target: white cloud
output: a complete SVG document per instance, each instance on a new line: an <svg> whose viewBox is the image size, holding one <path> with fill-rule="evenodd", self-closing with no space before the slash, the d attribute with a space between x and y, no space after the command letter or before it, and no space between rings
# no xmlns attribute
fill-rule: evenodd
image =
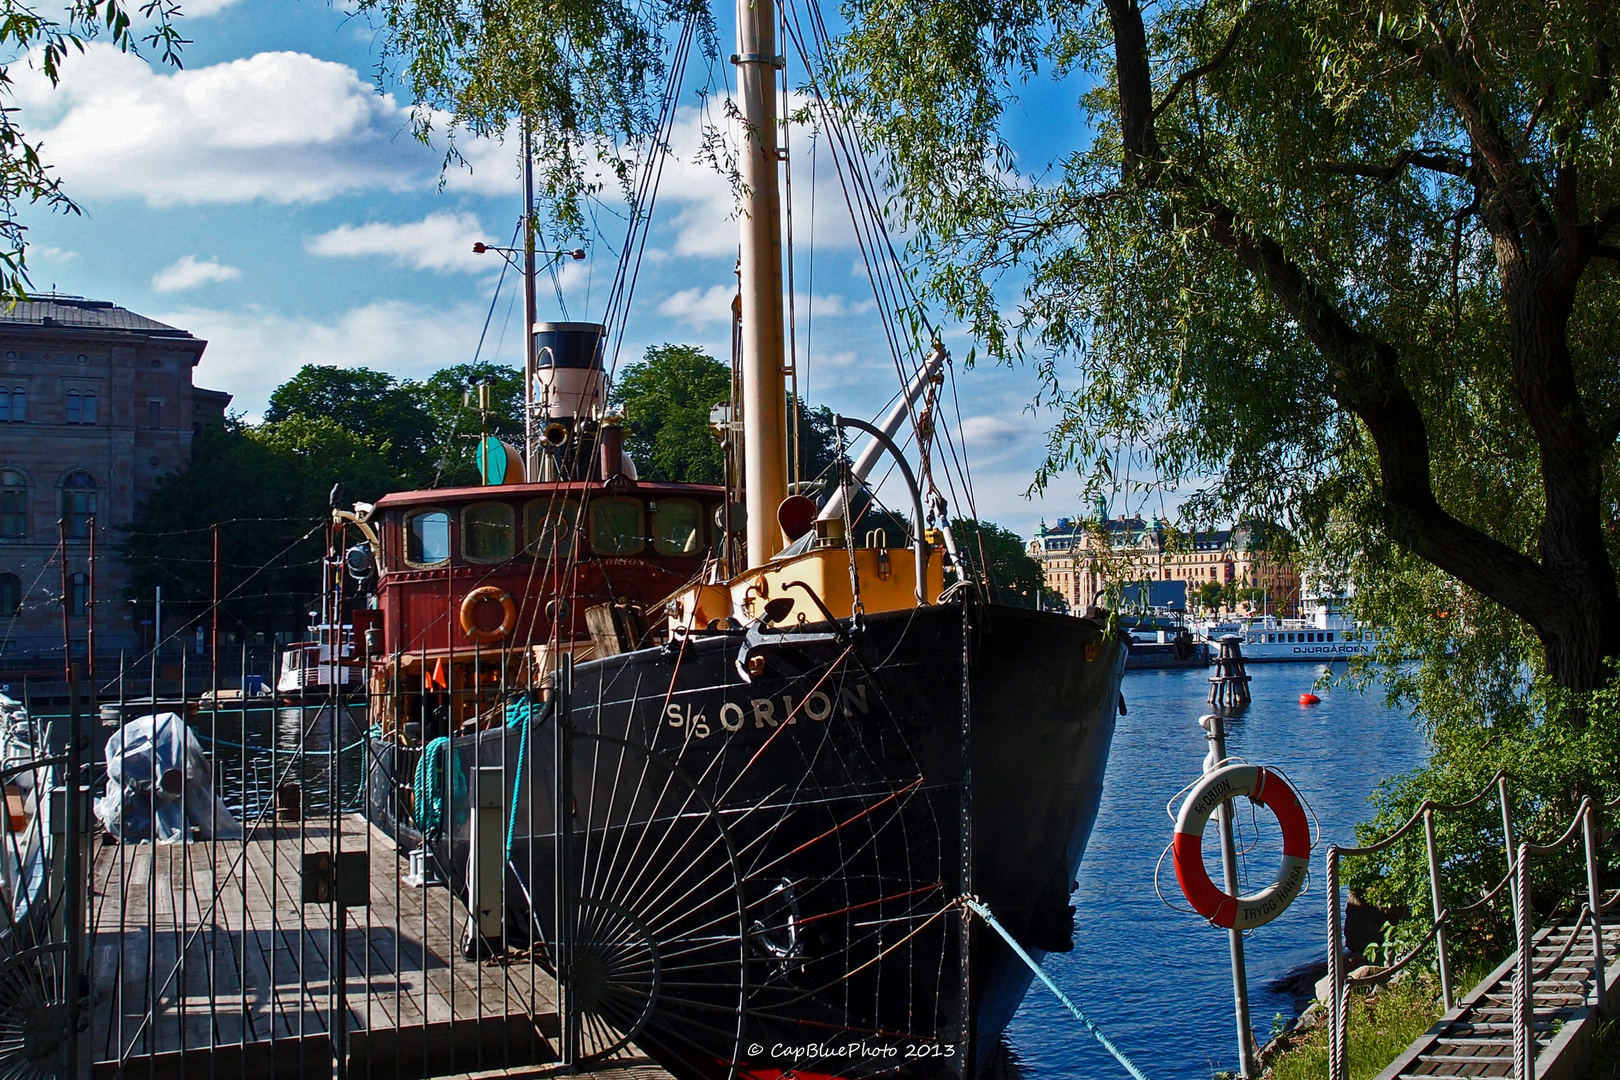
<svg viewBox="0 0 1620 1080"><path fill-rule="evenodd" d="M241 275L240 270L213 260L199 261L192 255L186 255L153 276L151 283L155 291L162 293L183 291L208 282L222 282L238 279Z"/></svg>
<svg viewBox="0 0 1620 1080"><path fill-rule="evenodd" d="M497 253L477 254L471 249L474 241L489 241L478 218L470 213L435 212L429 214L420 221L400 224L376 223L342 226L308 240L305 246L312 254L331 257L379 256L388 258L396 265L422 270L477 273L499 268L501 256Z"/></svg>
<svg viewBox="0 0 1620 1080"><path fill-rule="evenodd" d="M472 359L486 311L482 303L470 302L447 307L385 300L354 308L327 319L289 316L262 310L232 311L190 307L152 316L209 342L196 373L197 384L233 393L232 408L257 418L273 390L307 364L369 367L403 377L422 378L441 368ZM482 358L521 366L521 314L507 327L493 326ZM501 354L493 353L493 341L505 340Z"/></svg>
<svg viewBox="0 0 1620 1080"><path fill-rule="evenodd" d="M660 314L676 318L695 328L728 323L731 318L731 304L737 290L734 286L716 285L707 288L695 287L681 290L673 294L660 303L657 310Z"/></svg>
<svg viewBox="0 0 1620 1080"><path fill-rule="evenodd" d="M191 18L211 16L235 5L238 0L184 0L182 7L183 15Z"/></svg>
<svg viewBox="0 0 1620 1080"><path fill-rule="evenodd" d="M155 70L146 61L102 43L91 43L83 55L70 58L71 74L54 89L37 69L14 65L15 95L29 130L41 139L46 159L76 198L133 198L154 206L214 204L260 200L280 204L317 201L356 191L424 189L438 182L439 153L416 142L410 131L409 110L389 94L380 94L351 67L300 53L271 52L191 70ZM502 151L470 140L468 155L479 162Z"/></svg>
<svg viewBox="0 0 1620 1080"><path fill-rule="evenodd" d="M1030 438L1031 433L1028 427L1001 416L982 415L965 418L961 425L962 437L967 446L1001 448L1010 440Z"/></svg>
<svg viewBox="0 0 1620 1080"><path fill-rule="evenodd" d="M726 102L716 99L709 108L685 107L679 110L670 137L671 156L664 166L659 192L660 204L676 208L668 219L675 231L675 254L714 256L733 254L737 251L737 213L735 195L730 183L703 154L705 125L723 127L728 147L739 146L738 124L726 120ZM814 243L818 248L853 248L856 240L829 152L824 148L812 156L810 137L802 124L789 127L789 144L793 162L793 190L792 211L799 244L807 244L814 221ZM795 94L789 105L795 110L805 103L803 97ZM812 176L812 157L817 165Z"/></svg>

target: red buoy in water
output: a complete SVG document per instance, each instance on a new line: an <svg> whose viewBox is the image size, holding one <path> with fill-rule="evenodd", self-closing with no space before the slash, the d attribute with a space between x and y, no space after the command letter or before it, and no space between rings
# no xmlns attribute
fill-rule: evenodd
<svg viewBox="0 0 1620 1080"><path fill-rule="evenodd" d="M1299 704L1304 705L1313 705L1320 703L1320 698L1309 692L1299 695Z"/></svg>

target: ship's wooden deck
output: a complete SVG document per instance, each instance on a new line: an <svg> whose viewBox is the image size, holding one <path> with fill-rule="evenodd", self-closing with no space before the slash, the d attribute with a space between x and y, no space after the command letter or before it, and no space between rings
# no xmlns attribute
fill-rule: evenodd
<svg viewBox="0 0 1620 1080"><path fill-rule="evenodd" d="M114 845L95 849L89 948L92 967L91 1041L97 1076L305 1076L329 1071L334 933L329 904L300 904L303 853L333 849L333 823L328 819L254 828L249 839L168 846ZM405 864L389 839L358 816L346 815L338 820L342 850L370 852L369 907L349 909L342 947L345 956L350 1076L410 1077L512 1068L550 1061L557 1024L554 983L541 967L524 956L475 963L463 958L458 943L468 921L464 907L444 888L413 889L399 881Z"/></svg>

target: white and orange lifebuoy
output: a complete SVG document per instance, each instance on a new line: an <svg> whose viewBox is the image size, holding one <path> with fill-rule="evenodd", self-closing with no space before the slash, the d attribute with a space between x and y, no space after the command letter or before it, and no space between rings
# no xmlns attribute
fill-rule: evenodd
<svg viewBox="0 0 1620 1080"><path fill-rule="evenodd" d="M1278 773L1251 764L1229 764L1207 774L1191 790L1177 816L1173 846L1174 867L1179 885L1194 909L1217 927L1249 929L1266 924L1280 915L1302 891L1307 875L1312 844L1306 815L1298 796ZM1244 795L1257 804L1271 808L1282 830L1283 860L1276 880L1260 892L1240 897L1222 891L1212 881L1203 862L1202 837L1210 816L1221 803Z"/></svg>
<svg viewBox="0 0 1620 1080"><path fill-rule="evenodd" d="M505 639L516 627L518 612L516 603L507 591L496 586L486 585L474 589L465 596L461 604L459 614L461 627L468 637L481 644L494 643ZM501 620L498 626L488 627L480 618L481 610L486 603L498 603L501 611Z"/></svg>

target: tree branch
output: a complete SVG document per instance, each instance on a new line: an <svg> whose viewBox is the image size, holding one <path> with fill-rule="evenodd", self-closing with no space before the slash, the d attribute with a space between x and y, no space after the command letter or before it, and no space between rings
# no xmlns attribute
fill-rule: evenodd
<svg viewBox="0 0 1620 1080"><path fill-rule="evenodd" d="M1236 210L1210 194L1193 175L1160 162L1153 120L1145 30L1137 0L1105 0L1115 32L1116 68L1127 174L1141 184L1155 184L1188 201L1195 216L1203 218L1205 235L1234 254L1274 295L1328 362L1332 373L1331 396L1365 423L1378 450L1387 521L1395 538L1406 548L1541 628L1553 625L1567 603L1558 581L1537 561L1455 518L1441 507L1432 489L1430 453L1423 414L1401 376L1395 347L1359 332L1275 239L1241 225ZM1129 166L1155 160L1153 174Z"/></svg>
<svg viewBox="0 0 1620 1080"><path fill-rule="evenodd" d="M1211 59L1184 72L1176 79L1157 106L1152 109L1148 120L1154 121L1171 105L1183 88L1217 69L1224 64L1233 49L1244 26L1245 16L1261 5L1257 4L1235 20L1222 45Z"/></svg>
<svg viewBox="0 0 1620 1080"><path fill-rule="evenodd" d="M1326 162L1314 163L1308 168L1313 172L1328 174L1367 177L1386 184L1412 166L1464 178L1470 173L1468 163L1459 158L1426 150L1403 150L1387 165L1376 165L1358 162Z"/></svg>

